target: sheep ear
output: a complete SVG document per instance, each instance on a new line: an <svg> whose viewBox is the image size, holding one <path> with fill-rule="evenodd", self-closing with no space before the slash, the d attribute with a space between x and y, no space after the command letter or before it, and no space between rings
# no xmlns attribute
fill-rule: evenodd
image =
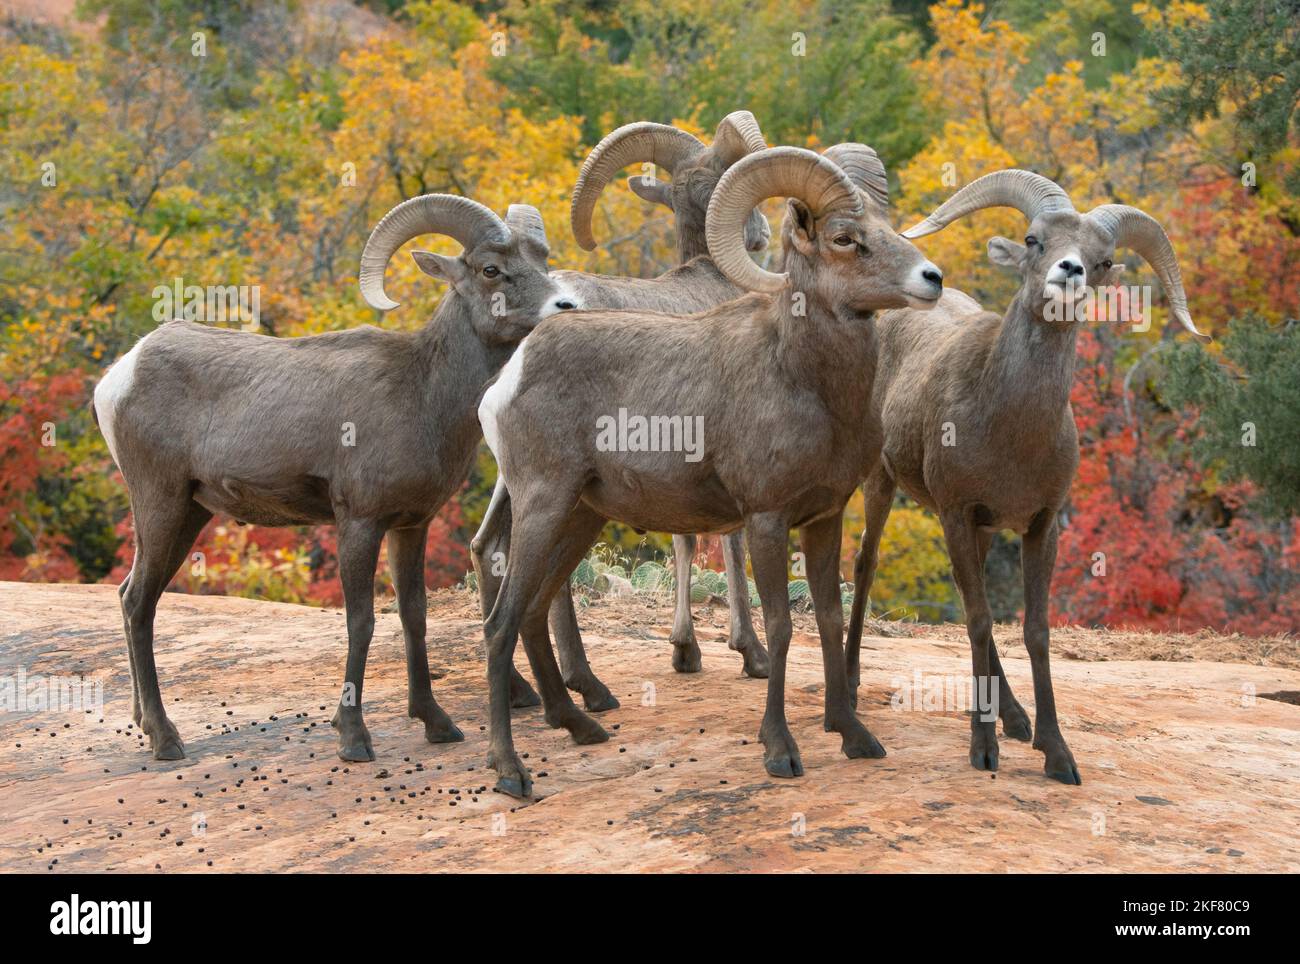
<svg viewBox="0 0 1300 964"><path fill-rule="evenodd" d="M1022 266L1026 253L1026 249L1024 245L1018 243L996 235L989 239L987 247L990 261L998 265L1019 270Z"/></svg>
<svg viewBox="0 0 1300 964"><path fill-rule="evenodd" d="M411 255L422 271L430 276L448 283L454 287L468 276L468 269L463 259L445 256L423 250L412 250Z"/></svg>
<svg viewBox="0 0 1300 964"><path fill-rule="evenodd" d="M648 202L660 204L672 210L671 195L671 189L668 183L649 177L638 175L629 178L627 182L630 189L639 197Z"/></svg>
<svg viewBox="0 0 1300 964"><path fill-rule="evenodd" d="M803 254L810 257L814 255L815 218L810 208L803 202L795 198L789 198L787 202L787 211L784 226L791 243Z"/></svg>

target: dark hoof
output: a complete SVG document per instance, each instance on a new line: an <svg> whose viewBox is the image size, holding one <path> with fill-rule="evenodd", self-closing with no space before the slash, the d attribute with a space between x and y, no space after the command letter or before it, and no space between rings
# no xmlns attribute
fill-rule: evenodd
<svg viewBox="0 0 1300 964"><path fill-rule="evenodd" d="M502 777L496 781L495 789L499 792L518 799L526 799L531 796L531 781Z"/></svg>
<svg viewBox="0 0 1300 964"><path fill-rule="evenodd" d="M150 739L150 748L155 759L173 761L185 758L184 745L175 726L164 715L158 723L146 716L142 716L141 729Z"/></svg>
<svg viewBox="0 0 1300 964"><path fill-rule="evenodd" d="M609 738L608 732L594 719L574 707L570 713L554 722L549 721L553 727L566 729L577 744L582 745L588 745L606 742Z"/></svg>
<svg viewBox="0 0 1300 964"><path fill-rule="evenodd" d="M510 704L512 708L527 708L541 705L541 699L528 682L516 671L512 669L512 675L510 691Z"/></svg>
<svg viewBox="0 0 1300 964"><path fill-rule="evenodd" d="M1048 777L1068 785L1081 785L1082 781L1077 767L1069 750L1063 747L1058 750L1047 751L1045 766L1045 772Z"/></svg>
<svg viewBox="0 0 1300 964"><path fill-rule="evenodd" d="M603 712L617 708L621 705L618 700L603 683L593 676L571 682L566 681L566 686L569 690L582 694L585 708L590 712Z"/></svg>
<svg viewBox="0 0 1300 964"><path fill-rule="evenodd" d="M1050 778L1068 785L1081 785L1082 781L1077 768L1072 766L1068 771L1053 771L1047 770L1046 775Z"/></svg>
<svg viewBox="0 0 1300 964"><path fill-rule="evenodd" d="M983 725L972 731L970 753L969 759L972 766L977 770L994 771L998 770L999 756L999 750L995 731L991 724Z"/></svg>
<svg viewBox="0 0 1300 964"><path fill-rule="evenodd" d="M517 754L510 753L511 763L499 763L495 753L489 752L488 766L498 771L498 779L495 785L497 791L519 799L526 799L532 795L532 780Z"/></svg>
<svg viewBox="0 0 1300 964"><path fill-rule="evenodd" d="M886 757L886 751L876 738L858 722L856 727L842 732L842 750L849 759L868 758L878 759Z"/></svg>
<svg viewBox="0 0 1300 964"><path fill-rule="evenodd" d="M425 723L425 733L426 741L433 744L461 742L465 739L463 732L452 721L448 720L443 723L431 724Z"/></svg>
<svg viewBox="0 0 1300 964"><path fill-rule="evenodd" d="M772 776L786 778L802 776L804 772L796 743L786 727L782 727L781 731L770 737L765 736L760 729L760 739L765 746L764 763L766 771Z"/></svg>
<svg viewBox="0 0 1300 964"><path fill-rule="evenodd" d="M767 773L774 777L785 778L803 777L804 772L801 762L797 755L792 756L782 755L775 757L765 757L764 763Z"/></svg>
<svg viewBox="0 0 1300 964"><path fill-rule="evenodd" d="M674 648L672 662L674 670L680 673L696 673L702 670L702 655L697 643L693 639L684 643L672 641Z"/></svg>
<svg viewBox="0 0 1300 964"><path fill-rule="evenodd" d="M1014 704L1001 715L1003 734L1009 738L1024 742L1032 741L1032 727L1026 712L1019 704Z"/></svg>
<svg viewBox="0 0 1300 964"><path fill-rule="evenodd" d="M604 712L619 708L621 704L618 699L606 689L603 695L593 698L584 694L584 706L590 712Z"/></svg>
<svg viewBox="0 0 1300 964"><path fill-rule="evenodd" d="M427 702L408 707L408 715L412 718L419 719L424 722L426 741L432 743L460 742L464 740L464 734L454 723L447 713L430 697Z"/></svg>
<svg viewBox="0 0 1300 964"><path fill-rule="evenodd" d="M372 748L364 744L354 744L346 746L341 745L337 752L338 757L347 762L372 762L375 758L375 754Z"/></svg>
<svg viewBox="0 0 1300 964"><path fill-rule="evenodd" d="M744 673L749 677L755 679L767 679L770 674L770 660L767 650L757 639L753 639L741 650L744 661Z"/></svg>
<svg viewBox="0 0 1300 964"><path fill-rule="evenodd" d="M169 761L185 759L185 753L182 741L176 736L171 737L156 741L151 740L153 755L156 760Z"/></svg>

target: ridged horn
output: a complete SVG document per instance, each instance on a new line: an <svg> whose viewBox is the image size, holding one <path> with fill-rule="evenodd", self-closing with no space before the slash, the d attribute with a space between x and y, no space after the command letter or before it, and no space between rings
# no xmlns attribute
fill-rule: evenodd
<svg viewBox="0 0 1300 964"><path fill-rule="evenodd" d="M575 239L584 250L593 250L596 244L591 228L591 218L600 194L617 173L630 164L650 162L671 173L686 158L694 156L705 149L705 145L691 134L672 126L649 122L637 122L620 127L601 140L584 161L574 188L571 204L571 226Z"/></svg>
<svg viewBox="0 0 1300 964"><path fill-rule="evenodd" d="M1053 181L1030 171L1009 169L988 174L963 187L920 223L902 232L903 237L913 239L937 232L955 220L981 209L1004 206L1018 208L1031 223L1037 215L1049 211L1074 210L1067 193Z"/></svg>
<svg viewBox="0 0 1300 964"><path fill-rule="evenodd" d="M508 207L505 222L513 233L531 238L549 250L549 245L542 216L537 208L527 204L512 204Z"/></svg>
<svg viewBox="0 0 1300 964"><path fill-rule="evenodd" d="M859 188L867 192L882 208L887 209L889 205L889 190L887 173L883 163L874 149L864 144L853 142L846 142L831 146L823 151L822 155L838 165Z"/></svg>
<svg viewBox="0 0 1300 964"><path fill-rule="evenodd" d="M732 112L722 119L716 130L713 142L710 148L721 161L724 168L728 168L745 155L766 149L767 146L758 123L750 111L741 110Z"/></svg>
<svg viewBox="0 0 1300 964"><path fill-rule="evenodd" d="M833 162L809 150L793 147L777 147L746 155L724 173L713 194L706 217L706 235L709 251L719 270L734 283L747 290L778 291L787 283L788 274L765 271L751 260L744 246L743 228L751 210L769 197L794 197L807 204L816 218L838 208L857 217L864 211L860 193L848 176Z"/></svg>
<svg viewBox="0 0 1300 964"><path fill-rule="evenodd" d="M1198 331L1191 317L1176 255L1166 232L1154 218L1137 208L1128 205L1109 204L1096 207L1085 216L1113 237L1116 247L1128 247L1148 262L1156 273L1169 301L1174 316L1184 328L1202 342L1211 341L1210 337Z"/></svg>
<svg viewBox="0 0 1300 964"><path fill-rule="evenodd" d="M452 238L468 250L487 240L509 240L509 231L505 223L491 210L468 198L444 194L427 194L406 200L389 211L376 226L365 245L360 261L359 286L367 303L378 310L387 311L397 307L399 303L391 300L384 291L384 272L393 254L407 241L424 234L441 234Z"/></svg>

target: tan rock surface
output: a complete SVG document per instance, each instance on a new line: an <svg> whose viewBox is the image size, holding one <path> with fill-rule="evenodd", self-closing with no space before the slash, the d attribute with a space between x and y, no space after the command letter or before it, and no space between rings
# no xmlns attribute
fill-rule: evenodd
<svg viewBox="0 0 1300 964"><path fill-rule="evenodd" d="M439 871L1300 871L1300 706L1256 694L1300 692L1300 670L1242 663L1054 660L1061 720L1084 779L1083 787L1066 787L1043 777L1041 754L1005 738L996 779L967 765L968 724L961 712L894 711L889 696L920 673L961 680L969 670L968 647L958 638L870 638L865 641L862 716L890 753L883 761L846 760L835 736L821 731L821 653L811 632L798 633L789 660L788 712L808 775L790 782L767 777L756 739L765 685L745 678L710 613L699 624L705 672L687 677L672 672L666 640L671 610L634 600L583 614L592 664L624 705L600 718L613 737L603 746L579 747L546 726L538 709L515 712L516 741L533 768L541 801L525 805L490 792L494 777L486 767L486 695L472 598L442 593L428 621L435 694L466 733L464 744L429 746L418 723L407 718L400 626L396 614L379 615L364 700L378 758L372 765L337 760L331 717L346 649L342 612L228 598L167 594L159 606L157 655L164 699L190 754L184 762L155 762L130 722L130 683L115 589L112 586L0 585L0 674L82 674L104 681L104 714L0 712L0 870ZM1013 686L1033 715L1029 663L1014 640L1004 660Z"/></svg>

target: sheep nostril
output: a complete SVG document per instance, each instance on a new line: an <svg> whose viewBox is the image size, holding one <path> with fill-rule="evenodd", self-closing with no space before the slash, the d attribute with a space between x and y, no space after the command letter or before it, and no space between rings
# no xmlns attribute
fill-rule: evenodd
<svg viewBox="0 0 1300 964"><path fill-rule="evenodd" d="M922 277L931 283L937 285L942 285L942 274L939 270L932 268L927 268L922 273Z"/></svg>
<svg viewBox="0 0 1300 964"><path fill-rule="evenodd" d="M1082 265L1067 259L1059 262L1059 267L1065 271L1067 277L1082 275L1084 270Z"/></svg>
<svg viewBox="0 0 1300 964"><path fill-rule="evenodd" d="M577 307L574 302L566 299L562 299L555 302L555 307L560 310L572 310Z"/></svg>

